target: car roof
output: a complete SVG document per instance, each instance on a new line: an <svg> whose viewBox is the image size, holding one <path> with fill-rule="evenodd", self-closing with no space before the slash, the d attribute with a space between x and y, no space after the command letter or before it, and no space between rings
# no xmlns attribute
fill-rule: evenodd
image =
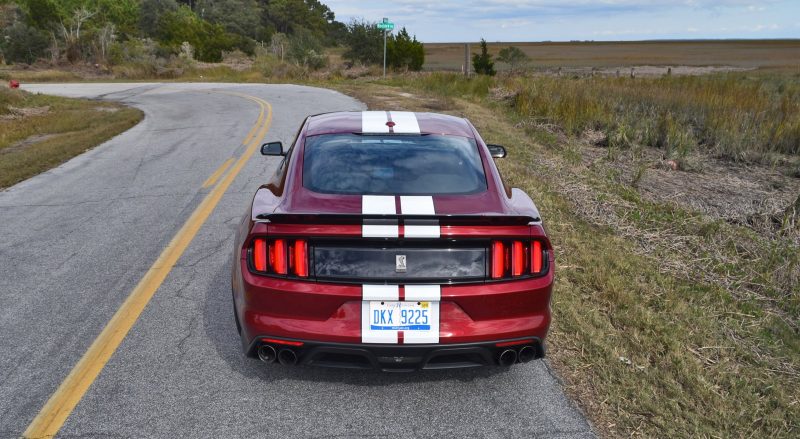
<svg viewBox="0 0 800 439"><path fill-rule="evenodd" d="M308 118L308 125L306 136L341 133L378 134L432 134L449 135L473 138L474 135L470 124L463 118L438 113L395 111L351 111L347 112L334 112L315 115Z"/></svg>

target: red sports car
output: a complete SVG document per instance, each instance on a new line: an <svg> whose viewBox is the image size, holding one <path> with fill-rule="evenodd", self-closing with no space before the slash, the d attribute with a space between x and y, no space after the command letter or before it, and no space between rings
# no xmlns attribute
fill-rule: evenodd
<svg viewBox="0 0 800 439"><path fill-rule="evenodd" d="M505 186L492 158L506 156L503 146L485 144L469 120L441 114L386 111L328 113L308 117L287 153L279 142L263 144L261 153L284 157L271 181L259 188L236 234L232 280L235 315L245 353L266 362L403 371L524 363L544 356L544 341L551 319L550 302L554 276L553 251L535 204L522 190Z"/></svg>

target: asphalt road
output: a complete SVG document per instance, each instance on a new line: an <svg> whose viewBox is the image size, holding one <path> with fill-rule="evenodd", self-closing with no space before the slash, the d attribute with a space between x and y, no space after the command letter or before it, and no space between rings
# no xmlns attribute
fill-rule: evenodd
<svg viewBox="0 0 800 439"><path fill-rule="evenodd" d="M143 122L127 132L61 166L0 193L0 437L19 437L198 205L216 185L203 185L222 164L245 153L243 141L259 117L259 105L232 92L261 97L272 105L272 125L264 139L290 143L305 115L327 111L363 109L363 104L333 91L290 85L178 84L131 84L55 84L26 86L29 91L114 100L138 107L147 114ZM428 437L593 437L591 427L565 394L545 362L539 361L505 370L497 368L400 374L344 371L270 365L243 356L232 316L229 277L234 229L257 188L273 171L279 160L255 154L245 164L107 364L61 427L58 437L234 437L257 436L294 437Z"/></svg>

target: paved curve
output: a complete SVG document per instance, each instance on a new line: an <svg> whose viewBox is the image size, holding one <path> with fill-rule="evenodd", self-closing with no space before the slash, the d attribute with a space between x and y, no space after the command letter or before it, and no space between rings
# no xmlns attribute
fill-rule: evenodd
<svg viewBox="0 0 800 439"><path fill-rule="evenodd" d="M306 114L328 111L362 109L363 104L333 91L289 85L161 84L111 84L29 85L27 90L121 101L145 110L146 119L129 131L59 167L0 193L0 437L19 437L210 188L201 186L228 158L242 156L244 138L258 117L259 107L251 101L221 91L244 93L267 100L274 109L272 126L265 138L290 142ZM136 324L60 430L60 437L177 437L308 436L593 437L587 421L566 397L544 361L505 370L491 368L460 371L434 371L415 374L392 374L268 366L242 355L233 320L229 284L230 251L235 227L258 185L272 173L279 160L255 155L249 160L139 318Z"/></svg>

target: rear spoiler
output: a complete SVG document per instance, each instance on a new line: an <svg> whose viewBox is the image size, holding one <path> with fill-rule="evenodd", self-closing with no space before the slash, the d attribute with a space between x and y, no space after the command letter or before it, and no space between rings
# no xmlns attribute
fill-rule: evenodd
<svg viewBox="0 0 800 439"><path fill-rule="evenodd" d="M438 221L440 225L527 225L542 222L539 217L513 215L401 215L384 215L334 214L275 214L263 213L255 215L254 220L261 222L269 222L281 224L362 224L364 220L417 220Z"/></svg>

